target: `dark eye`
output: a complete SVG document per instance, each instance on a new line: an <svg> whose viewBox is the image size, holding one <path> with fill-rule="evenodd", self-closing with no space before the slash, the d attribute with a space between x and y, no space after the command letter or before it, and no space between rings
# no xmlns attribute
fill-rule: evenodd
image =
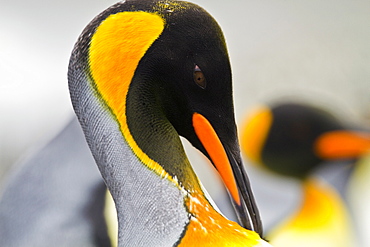
<svg viewBox="0 0 370 247"><path fill-rule="evenodd" d="M197 85L203 89L207 88L206 87L206 79L203 73L200 68L196 65L195 64L194 72L193 77L194 75L194 81Z"/></svg>

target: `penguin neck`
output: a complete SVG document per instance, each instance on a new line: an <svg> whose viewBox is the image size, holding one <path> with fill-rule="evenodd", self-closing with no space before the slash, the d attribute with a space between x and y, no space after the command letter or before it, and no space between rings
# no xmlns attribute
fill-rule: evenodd
<svg viewBox="0 0 370 247"><path fill-rule="evenodd" d="M186 193L199 185L188 161L177 133L162 111L160 102L150 81L135 81L130 84L123 111L112 111L122 137L121 150L115 153L116 156L111 163L105 163L104 169L110 169L104 177L111 174L115 178L106 180L115 202L118 220L118 239L119 245L136 246L168 246L168 243L176 243L181 237L189 221L189 213L185 205ZM124 113L124 118L118 115ZM127 160L121 160L122 155Z"/></svg>
<svg viewBox="0 0 370 247"><path fill-rule="evenodd" d="M188 160L186 155L178 133L167 118L163 106L161 98L157 90L158 86L153 81L134 81L130 86L126 101L126 106L127 126L137 145L149 158L157 163L170 176L178 181L179 185L188 191L197 190L201 190L198 180Z"/></svg>
<svg viewBox="0 0 370 247"><path fill-rule="evenodd" d="M256 233L246 230L234 222L228 220L217 211L209 200L204 194L199 181L194 172L187 158L178 134L174 127L167 118L161 99L161 95L156 93L157 86L147 81L140 83L134 81L130 86L126 104L127 125L138 146L152 159L159 164L165 171L177 184L173 184L181 193L181 199L183 202L183 208L187 213L186 226L178 246L188 246L194 244L194 239L198 239L200 246L216 246L222 243L233 243L237 246L244 246L246 242L251 241L257 245L259 237ZM169 206L165 205L166 209L170 210ZM231 241L230 236L236 239Z"/></svg>
<svg viewBox="0 0 370 247"><path fill-rule="evenodd" d="M155 113L161 108L149 107L147 119L144 114L134 114L135 117L144 116L138 128L149 124L148 120L151 119L164 124L160 127L170 128L167 132L158 129L160 133L156 133L153 129L145 129L131 136L132 131L127 124L127 120L131 121L129 116L124 115L132 103L139 104L141 95L137 95L136 99L130 103L120 101L116 108L109 98L104 96L96 85L90 83L88 79L80 76L76 76L75 83L70 86L76 87L76 93L71 95L76 112L95 160L115 203L118 220L118 238L119 246L168 246L168 243L176 243L183 233L189 220L189 213L184 203L185 199L184 193L173 178L153 159L157 157L150 157L141 150L141 142L136 143L132 137L148 141L149 148L156 147L167 148L167 156L171 154L169 150L170 145L181 145L176 140L174 131L162 115ZM188 162L184 153L171 151L177 159L182 158L182 165ZM162 140L158 145L153 141L161 139L165 135L171 135L169 142L167 147ZM157 170L146 165L156 163L163 170ZM79 68L71 76L85 73ZM138 113L143 109L138 108ZM84 92L81 96L78 92Z"/></svg>

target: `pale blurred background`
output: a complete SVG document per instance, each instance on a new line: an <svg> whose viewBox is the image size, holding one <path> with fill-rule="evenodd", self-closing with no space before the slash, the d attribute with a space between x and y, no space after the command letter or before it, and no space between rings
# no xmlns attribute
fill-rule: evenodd
<svg viewBox="0 0 370 247"><path fill-rule="evenodd" d="M290 95L300 99L303 98L323 104L352 122L370 125L370 0L313 0L309 1L237 0L223 1L197 0L196 2L210 12L220 24L226 37L233 70L235 107L238 124L243 120L247 111L257 103ZM82 30L94 16L115 2L110 0L22 1L9 1L1 0L0 9L0 187L4 180L6 173L12 165L24 155L40 147L63 127L73 115L67 85L67 69L69 57L74 44ZM279 189L270 185L275 183L274 178L268 177L268 186L252 168L248 168L258 200L262 185L270 189L270 196L276 195L276 190L283 191L287 202L296 188L289 183L280 185ZM262 204L261 209L264 218L268 221L276 220L269 217L269 212ZM220 188L213 184L210 190Z"/></svg>

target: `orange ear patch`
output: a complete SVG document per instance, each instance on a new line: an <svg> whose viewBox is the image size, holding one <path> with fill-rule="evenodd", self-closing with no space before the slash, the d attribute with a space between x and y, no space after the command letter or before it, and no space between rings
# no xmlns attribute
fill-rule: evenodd
<svg viewBox="0 0 370 247"><path fill-rule="evenodd" d="M90 72L99 97L103 100L120 126L121 133L137 157L147 166L161 176L166 177L173 182L177 184L160 165L143 152L134 139L127 125L126 112L126 99L133 76L140 61L156 39L160 36L164 29L165 25L165 20L157 14L140 11L135 12L121 12L108 16L97 28L91 39L89 51L89 58Z"/></svg>
<svg viewBox="0 0 370 247"><path fill-rule="evenodd" d="M268 135L269 130L272 124L273 118L272 114L269 108L263 106L255 110L250 116L245 123L242 129L242 133L240 138L241 140L241 146L243 150L249 159L257 164L261 164L261 155L262 149Z"/></svg>

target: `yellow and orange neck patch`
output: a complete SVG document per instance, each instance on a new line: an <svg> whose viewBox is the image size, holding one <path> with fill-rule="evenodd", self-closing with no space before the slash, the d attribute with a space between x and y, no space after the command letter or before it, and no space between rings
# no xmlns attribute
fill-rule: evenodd
<svg viewBox="0 0 370 247"><path fill-rule="evenodd" d="M203 195L192 193L187 197L186 204L191 214L190 221L187 227L186 233L178 246L255 246L259 246L261 239L257 233L243 228L235 222L228 220L216 211L214 209L204 197Z"/></svg>

